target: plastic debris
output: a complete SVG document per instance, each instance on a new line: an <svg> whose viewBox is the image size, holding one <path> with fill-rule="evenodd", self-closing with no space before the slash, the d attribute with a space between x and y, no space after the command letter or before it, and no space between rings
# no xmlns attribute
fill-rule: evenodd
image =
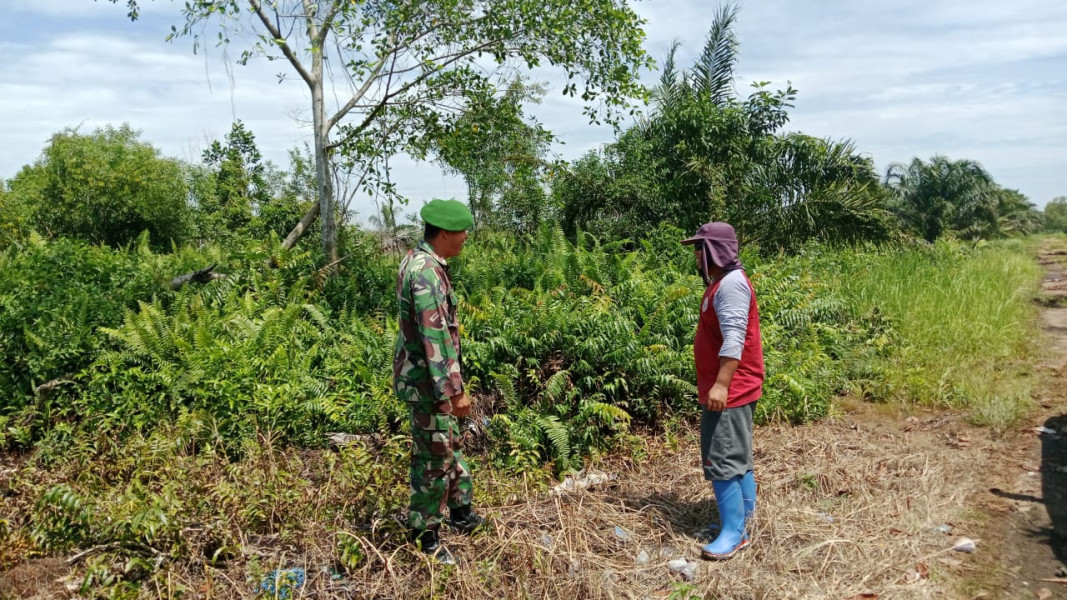
<svg viewBox="0 0 1067 600"><path fill-rule="evenodd" d="M361 435L338 432L332 432L325 435L334 447L344 447L362 443L368 443L372 441L372 436L368 435Z"/></svg>
<svg viewBox="0 0 1067 600"><path fill-rule="evenodd" d="M687 581L693 581L696 577L697 569L697 565L694 563L689 563L681 572L682 577Z"/></svg>
<svg viewBox="0 0 1067 600"><path fill-rule="evenodd" d="M619 526L614 526L614 535L620 540L627 540L629 537L629 533Z"/></svg>
<svg viewBox="0 0 1067 600"><path fill-rule="evenodd" d="M553 546L554 539L551 535L545 534L539 539L539 543L544 547L549 549Z"/></svg>
<svg viewBox="0 0 1067 600"><path fill-rule="evenodd" d="M287 600L293 596L293 592L304 585L306 577L305 570L301 568L292 568L274 570L268 573L258 588L256 592L281 600Z"/></svg>
<svg viewBox="0 0 1067 600"><path fill-rule="evenodd" d="M323 569L324 573L329 576L332 581L338 581L342 580L344 576L344 572L340 569L333 565L329 565Z"/></svg>
<svg viewBox="0 0 1067 600"><path fill-rule="evenodd" d="M591 471L587 472L583 470L577 473L568 476L559 484L553 487L551 493L557 495L569 492L581 490L606 483L617 479L617 475L610 475L601 471Z"/></svg>
<svg viewBox="0 0 1067 600"><path fill-rule="evenodd" d="M683 558L671 560L668 564L668 568L673 572L679 573L686 581L691 581L695 579L698 565Z"/></svg>
<svg viewBox="0 0 1067 600"><path fill-rule="evenodd" d="M834 518L831 516L823 512L817 512L816 514L825 521L830 522L830 523L834 522Z"/></svg>
<svg viewBox="0 0 1067 600"><path fill-rule="evenodd" d="M953 528L950 524L944 524L939 526L934 530L940 533L948 535L952 532Z"/></svg>
<svg viewBox="0 0 1067 600"><path fill-rule="evenodd" d="M651 559L650 555L643 548L637 555L635 560L636 564L640 565L644 565L649 563Z"/></svg>
<svg viewBox="0 0 1067 600"><path fill-rule="evenodd" d="M490 421L488 417L483 416L479 418L472 417L464 419L464 425L465 429L475 435L479 435L485 431L486 431L490 423Z"/></svg>
<svg viewBox="0 0 1067 600"><path fill-rule="evenodd" d="M976 542L966 537L961 537L953 544L952 550L965 553L971 553L975 551L976 547Z"/></svg>
<svg viewBox="0 0 1067 600"><path fill-rule="evenodd" d="M1032 430L1040 434L1052 435L1056 435L1058 433L1056 429L1048 428L1050 427L1039 426Z"/></svg>

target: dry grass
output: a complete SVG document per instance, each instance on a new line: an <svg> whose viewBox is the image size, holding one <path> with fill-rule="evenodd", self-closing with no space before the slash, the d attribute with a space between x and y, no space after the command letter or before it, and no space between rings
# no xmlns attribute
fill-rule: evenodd
<svg viewBox="0 0 1067 600"><path fill-rule="evenodd" d="M597 465L619 477L602 486L563 495L533 494L525 501L482 509L493 518L493 529L468 538L449 532L444 541L464 562L458 569L432 564L405 542L403 530L390 519L358 531L338 523L308 522L301 532L281 531L273 535L241 535L239 553L217 569L197 561L170 562L142 589L142 597L172 597L181 589L185 598L253 598L257 575L277 567L303 567L309 579L297 598L634 598L697 597L726 599L847 598L868 592L881 599L953 597L952 577L966 571L970 556L949 550L957 536L975 536L962 509L979 485L991 433L969 427L955 416L927 413L907 420L860 405L858 411L835 420L805 427L763 427L756 431L759 498L753 545L734 560L721 563L701 562L694 534L715 517L710 487L699 473L694 432L688 432L674 451L658 440L650 441L648 458L637 464L617 462ZM357 540L366 558L337 580L325 570L338 562L338 541L344 538ZM700 563L695 580L688 584L666 566L673 557ZM514 482L493 482L475 473L477 486L515 486ZM950 536L936 530L946 522L956 525ZM651 557L645 565L635 561L642 549ZM190 533L190 546L203 545ZM313 488L303 495L314 499Z"/></svg>

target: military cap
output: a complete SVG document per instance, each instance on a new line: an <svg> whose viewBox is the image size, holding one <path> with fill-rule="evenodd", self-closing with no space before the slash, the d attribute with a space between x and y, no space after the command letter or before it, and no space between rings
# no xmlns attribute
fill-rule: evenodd
<svg viewBox="0 0 1067 600"><path fill-rule="evenodd" d="M434 199L422 207L420 215L425 222L446 231L463 231L471 228L474 222L473 217L468 207L462 202L455 200L448 200Z"/></svg>

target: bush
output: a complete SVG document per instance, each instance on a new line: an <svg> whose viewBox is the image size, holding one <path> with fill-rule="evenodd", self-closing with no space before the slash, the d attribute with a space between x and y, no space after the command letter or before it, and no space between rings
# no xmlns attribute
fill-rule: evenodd
<svg viewBox="0 0 1067 600"><path fill-rule="evenodd" d="M84 136L71 129L54 135L35 165L24 167L8 184L12 203L29 211L28 224L41 233L56 237L66 236L117 247L129 244L147 229L154 248L163 249L183 242L189 232L192 214L187 204L188 188L182 166L178 161L161 158L157 149L138 140L138 133L124 125L116 129L109 126Z"/></svg>
<svg viewBox="0 0 1067 600"><path fill-rule="evenodd" d="M70 239L47 242L38 237L0 252L0 357L0 420L34 401L36 387L54 380L68 381L91 361L101 342L98 326L121 322L123 311L135 304L136 299L149 297L158 290L153 272L143 269L138 252L118 252Z"/></svg>

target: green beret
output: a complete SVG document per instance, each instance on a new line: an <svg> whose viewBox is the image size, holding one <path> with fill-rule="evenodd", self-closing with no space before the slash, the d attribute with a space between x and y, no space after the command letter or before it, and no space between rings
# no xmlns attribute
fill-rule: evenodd
<svg viewBox="0 0 1067 600"><path fill-rule="evenodd" d="M466 204L456 200L448 200L434 199L422 207L420 215L426 223L447 231L463 231L471 228L474 222L472 214Z"/></svg>

